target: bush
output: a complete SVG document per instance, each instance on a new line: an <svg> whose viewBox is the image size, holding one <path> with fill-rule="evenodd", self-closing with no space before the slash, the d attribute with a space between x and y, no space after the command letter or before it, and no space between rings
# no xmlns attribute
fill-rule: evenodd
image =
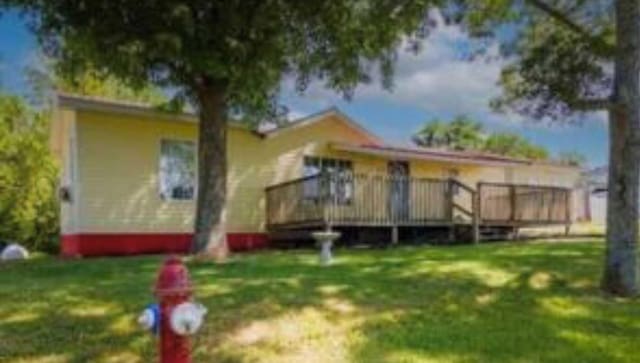
<svg viewBox="0 0 640 363"><path fill-rule="evenodd" d="M0 94L0 240L17 242L29 249L55 253L58 249L59 224L57 195L56 197L58 168L48 148L49 114L45 111L35 111L18 97Z"/></svg>

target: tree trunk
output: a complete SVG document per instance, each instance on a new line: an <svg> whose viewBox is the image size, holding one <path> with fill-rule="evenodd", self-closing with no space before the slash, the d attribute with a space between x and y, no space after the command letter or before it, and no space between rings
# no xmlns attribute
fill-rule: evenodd
<svg viewBox="0 0 640 363"><path fill-rule="evenodd" d="M193 252L221 261L227 257L228 251L225 227L225 216L227 177L227 128L226 115L225 88L212 82L202 82L197 88L197 96L199 111L198 173L197 201L194 238L192 245Z"/></svg>
<svg viewBox="0 0 640 363"><path fill-rule="evenodd" d="M616 0L616 28L617 43L616 48L613 105L609 113L609 127L610 143L606 249L605 269L602 282L602 288L605 292L620 296L633 296L638 294L639 273L637 260L638 226L638 210L640 179L640 3L636 0Z"/></svg>

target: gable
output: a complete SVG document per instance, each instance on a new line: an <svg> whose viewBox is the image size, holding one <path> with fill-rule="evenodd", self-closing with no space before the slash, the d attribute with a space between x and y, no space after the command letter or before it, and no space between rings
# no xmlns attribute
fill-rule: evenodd
<svg viewBox="0 0 640 363"><path fill-rule="evenodd" d="M270 138L279 137L294 132L313 132L319 129L326 128L333 128L337 131L349 134L354 141L358 140L361 144L374 145L382 145L383 141L363 127L354 121L336 108L332 108L291 122L281 127L271 130L262 133L265 138ZM325 140L328 141L339 141L339 139L334 140Z"/></svg>

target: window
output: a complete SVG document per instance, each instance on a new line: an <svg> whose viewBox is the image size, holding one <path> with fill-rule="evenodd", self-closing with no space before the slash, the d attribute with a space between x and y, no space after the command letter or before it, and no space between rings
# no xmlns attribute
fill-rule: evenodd
<svg viewBox="0 0 640 363"><path fill-rule="evenodd" d="M195 149L195 143L191 141L163 140L161 142L159 184L161 197L165 199L182 200L190 200L194 198L195 190L196 164Z"/></svg>
<svg viewBox="0 0 640 363"><path fill-rule="evenodd" d="M309 178L304 183L304 199L317 201L323 196L336 200L338 204L350 204L353 193L353 169L351 161L338 159L315 157L305 157L303 175L307 177L323 174L327 178Z"/></svg>

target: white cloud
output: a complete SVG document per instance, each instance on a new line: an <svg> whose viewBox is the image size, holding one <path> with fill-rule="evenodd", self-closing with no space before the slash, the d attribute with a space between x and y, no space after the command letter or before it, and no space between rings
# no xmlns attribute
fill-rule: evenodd
<svg viewBox="0 0 640 363"><path fill-rule="evenodd" d="M474 42L456 25L445 25L439 15L435 14L438 23L437 27L424 42L421 52L417 54L405 50L406 45L399 46L393 90L383 90L379 82L359 86L356 90L354 102L365 101L384 102L417 107L436 115L446 115L463 113L475 116L488 121L504 118L491 113L488 102L500 92L497 82L504 61L497 57L484 57L471 61L463 59L461 55L469 50ZM288 97L315 108L321 108L340 101L340 96L331 90L325 89L320 83L313 83L302 97L295 97L291 82L287 82L283 88ZM487 55L497 56L498 44L489 44Z"/></svg>

